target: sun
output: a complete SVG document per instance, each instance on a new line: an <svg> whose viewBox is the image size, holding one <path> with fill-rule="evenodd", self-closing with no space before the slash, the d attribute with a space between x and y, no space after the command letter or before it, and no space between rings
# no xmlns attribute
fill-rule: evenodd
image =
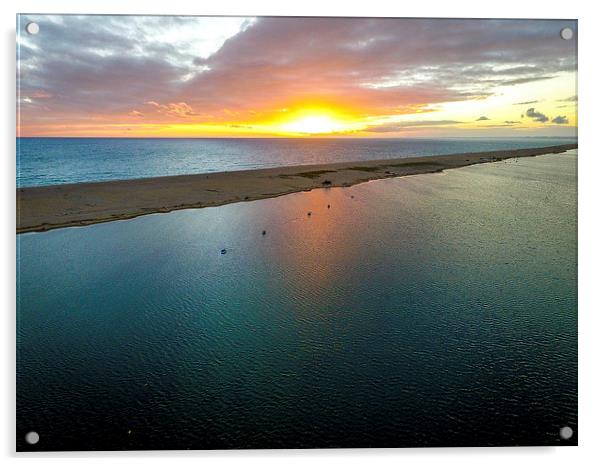
<svg viewBox="0 0 602 466"><path fill-rule="evenodd" d="M283 131L291 133L312 134L320 134L331 133L343 130L344 129L344 125L328 115L307 115L283 124L281 128Z"/></svg>

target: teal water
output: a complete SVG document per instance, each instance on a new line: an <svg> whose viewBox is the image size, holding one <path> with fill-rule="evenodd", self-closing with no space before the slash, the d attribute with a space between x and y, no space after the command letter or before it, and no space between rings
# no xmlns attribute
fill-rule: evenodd
<svg viewBox="0 0 602 466"><path fill-rule="evenodd" d="M369 182L349 188L334 188L218 207L145 216L130 220L18 236L17 409L18 449L92 449L457 446L577 444L577 435L564 442L557 433L565 424L577 431L577 326L576 151L479 165L433 174ZM32 447L23 443L23 435L32 429L40 433L40 443Z"/></svg>
<svg viewBox="0 0 602 466"><path fill-rule="evenodd" d="M541 147L576 143L576 138L543 138L525 137L496 139L484 138L410 139L276 138L212 138L190 139L164 138L17 138L17 186L22 187L126 179L278 167L285 166L372 160L419 156Z"/></svg>

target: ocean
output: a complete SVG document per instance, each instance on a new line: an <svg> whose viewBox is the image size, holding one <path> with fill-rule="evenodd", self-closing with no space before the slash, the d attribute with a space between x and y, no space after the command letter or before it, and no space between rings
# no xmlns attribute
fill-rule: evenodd
<svg viewBox="0 0 602 466"><path fill-rule="evenodd" d="M343 162L445 154L539 147L575 143L575 138L558 138L454 139L328 139L322 138L284 139L172 139L82 138L17 138L17 187L23 187L122 179L128 179L277 167L282 166Z"/></svg>
<svg viewBox="0 0 602 466"><path fill-rule="evenodd" d="M548 445L577 444L577 285L576 150L565 153L470 166L445 172L374 181L347 188L331 188L218 207L150 215L129 220L18 235L17 386L17 449L157 449ZM279 165L292 156L291 141L214 141L215 157L211 159L206 141L60 140L21 140L21 184L28 185L146 176ZM496 142L361 141L378 149L375 159L409 153L496 149ZM302 150L301 162L362 158L346 141L303 141L315 148ZM35 447L23 443L24 433L35 430L41 439ZM570 440L561 440L558 429L569 425L576 433ZM238 145L257 148L253 155L242 156ZM111 162L94 171L95 161L112 157ZM41 144L53 150L32 150Z"/></svg>

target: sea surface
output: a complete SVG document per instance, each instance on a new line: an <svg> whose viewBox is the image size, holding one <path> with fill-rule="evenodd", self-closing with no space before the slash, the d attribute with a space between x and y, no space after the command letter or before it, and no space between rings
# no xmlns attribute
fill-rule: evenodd
<svg viewBox="0 0 602 466"><path fill-rule="evenodd" d="M82 138L17 138L17 186L22 187L86 182L241 170L273 167L395 158L550 146L577 142L575 138L556 138L456 139L320 139L172 139Z"/></svg>
<svg viewBox="0 0 602 466"><path fill-rule="evenodd" d="M332 188L198 210L185 210L96 225L18 235L17 406L17 446L20 450L265 448L532 445L577 444L577 323L576 150L561 154L509 160L429 174L370 182L347 188ZM27 431L38 431L41 442L31 447L22 440ZM558 429L569 425L576 434L569 440L561 440Z"/></svg>

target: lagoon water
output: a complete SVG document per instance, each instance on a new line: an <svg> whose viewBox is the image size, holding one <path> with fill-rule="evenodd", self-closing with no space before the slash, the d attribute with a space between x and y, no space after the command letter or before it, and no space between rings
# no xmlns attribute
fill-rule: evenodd
<svg viewBox="0 0 602 466"><path fill-rule="evenodd" d="M17 429L19 449L96 449L326 447L363 447L576 444L577 435L565 442L557 434L567 424L577 433L576 150L567 153L472 166L446 172L370 182L348 188L333 188L211 208L145 216L130 220L18 236ZM30 447L23 442L24 433L33 430L40 434L40 444Z"/></svg>
<svg viewBox="0 0 602 466"><path fill-rule="evenodd" d="M129 179L277 167L286 166L398 158L403 157L541 147L563 144L576 143L576 138L516 138L494 139L483 138L415 139L368 139L282 138L276 139L214 138L193 139L155 138L17 138L17 186L22 187L123 179Z"/></svg>

